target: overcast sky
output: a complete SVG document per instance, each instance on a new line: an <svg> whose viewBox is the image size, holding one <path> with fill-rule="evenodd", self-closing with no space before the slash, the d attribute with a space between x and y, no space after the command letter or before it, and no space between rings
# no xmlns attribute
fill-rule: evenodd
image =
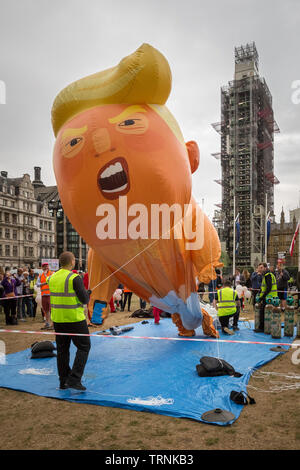
<svg viewBox="0 0 300 470"><path fill-rule="evenodd" d="M167 105L179 123L186 141L196 140L200 149L201 157L199 169L193 177L193 194L200 203L204 200L204 210L211 218L216 204L221 202L221 187L212 181L221 177L220 164L210 154L220 151L220 136L211 128L211 123L220 121L220 87L232 80L234 71L234 47L254 40L258 49L260 74L265 78L272 94L276 120L281 130L280 134L275 136L275 173L281 183L275 187L275 211L278 221L282 205L286 210L298 207L300 194L300 105L292 102L292 83L300 78L300 0L294 0L183 0L111 0L0 0L0 79L6 84L6 104L0 104L0 170L6 170L12 178L28 173L33 177L33 166L42 166L42 179L46 185L56 184L52 164L53 137L50 114L53 101L58 92L72 81L115 65L125 56L136 50L142 43L147 42L160 50L169 61L173 78L172 90Z"/></svg>

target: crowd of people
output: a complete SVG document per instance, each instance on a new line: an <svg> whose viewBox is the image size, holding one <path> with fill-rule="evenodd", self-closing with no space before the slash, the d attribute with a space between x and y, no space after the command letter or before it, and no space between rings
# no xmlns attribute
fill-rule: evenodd
<svg viewBox="0 0 300 470"><path fill-rule="evenodd" d="M51 322L50 289L47 280L53 273L50 269L48 263L43 263L39 272L32 268L23 266L15 270L7 268L3 271L0 271L0 312L4 312L5 316L5 321L7 325L16 325L20 322L24 322L29 318L36 318L38 306L40 306L40 310L42 315L43 327L40 329L53 330ZM109 306L111 314L117 311L124 311L127 305L127 311L130 312L131 308L132 291L125 286L120 284L110 300ZM80 276L83 281L85 288L89 289L88 280L88 273L73 269L72 271ZM140 307L145 308L147 303L140 298ZM91 312L88 311L88 316L90 322L91 320Z"/></svg>
<svg viewBox="0 0 300 470"><path fill-rule="evenodd" d="M294 281L282 263L278 262L276 268L265 263L260 263L251 275L246 269L241 272L237 268L234 275L223 279L220 269L216 269L216 279L211 281L206 289L204 284L199 284L198 289L199 297L203 300L204 293L208 291L210 305L217 309L219 319L222 331L227 334L234 334L234 331L238 330L238 323L240 311L243 311L245 304L245 297L255 306L257 303L259 310L259 326L254 330L259 333L264 332L264 311L267 301L275 297L280 299L280 303L281 311L284 312L286 308L286 302L288 294L289 282ZM299 271L295 280L297 291L300 292L300 273ZM229 328L229 320L233 317L233 327L231 331ZM300 296L298 292L298 303Z"/></svg>

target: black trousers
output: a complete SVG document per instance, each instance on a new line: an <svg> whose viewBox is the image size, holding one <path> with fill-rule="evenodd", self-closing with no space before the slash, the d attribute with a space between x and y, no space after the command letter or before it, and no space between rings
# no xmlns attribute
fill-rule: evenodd
<svg viewBox="0 0 300 470"><path fill-rule="evenodd" d="M59 378L61 384L64 384L67 379L70 384L80 383L88 357L89 352L91 345L89 336L72 336L56 335L57 355L57 365ZM86 320L72 323L58 323L54 322L54 330L58 333L70 333L89 334L89 332ZM71 340L76 347L77 350L73 365L71 370L69 363L70 361L70 348Z"/></svg>
<svg viewBox="0 0 300 470"><path fill-rule="evenodd" d="M233 318L233 327L237 327L238 325L239 316L240 312L240 309L237 309L236 313L232 314L233 315L219 316L218 318L221 324L222 330L226 327L228 328L230 318Z"/></svg>
<svg viewBox="0 0 300 470"><path fill-rule="evenodd" d="M8 298L7 300L3 300L3 306L5 314L6 320L6 324L13 324L15 321L16 323L16 311L17 303L16 299L10 299Z"/></svg>
<svg viewBox="0 0 300 470"><path fill-rule="evenodd" d="M37 305L37 303L35 299L33 298L32 304L33 306L33 317L36 317Z"/></svg>
<svg viewBox="0 0 300 470"><path fill-rule="evenodd" d="M264 298L261 302L259 312L259 329L264 330L264 317L266 302Z"/></svg>
<svg viewBox="0 0 300 470"><path fill-rule="evenodd" d="M131 302L132 292L125 292L124 294L124 298L122 306L122 310L124 311L126 305L127 299L128 301L128 312L130 309Z"/></svg>

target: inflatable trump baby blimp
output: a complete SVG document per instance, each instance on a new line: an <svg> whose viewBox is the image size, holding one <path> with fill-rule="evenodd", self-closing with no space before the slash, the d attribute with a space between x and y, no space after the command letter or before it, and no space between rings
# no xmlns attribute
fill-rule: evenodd
<svg viewBox="0 0 300 470"><path fill-rule="evenodd" d="M197 170L199 163L199 151L196 142L185 143L179 126L165 104L171 91L171 72L167 60L158 50L147 44L143 45L132 54L122 59L117 66L83 78L70 84L57 95L52 108L52 123L56 141L54 151L54 169L61 202L66 215L73 226L89 246L88 265L90 288L92 292L89 307L91 311L96 301L108 303L117 286L121 283L152 305L171 314L180 336L194 336L196 328L202 325L205 335L218 336L210 316L200 305L197 293L197 282L207 283L216 277L215 268L222 265L219 260L221 253L219 238L214 227L192 197L192 174ZM107 315L107 308L102 311L103 321Z"/></svg>

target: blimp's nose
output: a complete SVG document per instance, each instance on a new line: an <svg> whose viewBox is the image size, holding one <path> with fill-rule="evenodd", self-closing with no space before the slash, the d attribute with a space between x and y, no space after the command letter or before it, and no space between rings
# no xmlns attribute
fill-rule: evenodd
<svg viewBox="0 0 300 470"><path fill-rule="evenodd" d="M111 138L109 132L106 128L97 128L92 134L92 138L95 151L97 156L101 155L101 154L110 150L114 150L112 147Z"/></svg>

